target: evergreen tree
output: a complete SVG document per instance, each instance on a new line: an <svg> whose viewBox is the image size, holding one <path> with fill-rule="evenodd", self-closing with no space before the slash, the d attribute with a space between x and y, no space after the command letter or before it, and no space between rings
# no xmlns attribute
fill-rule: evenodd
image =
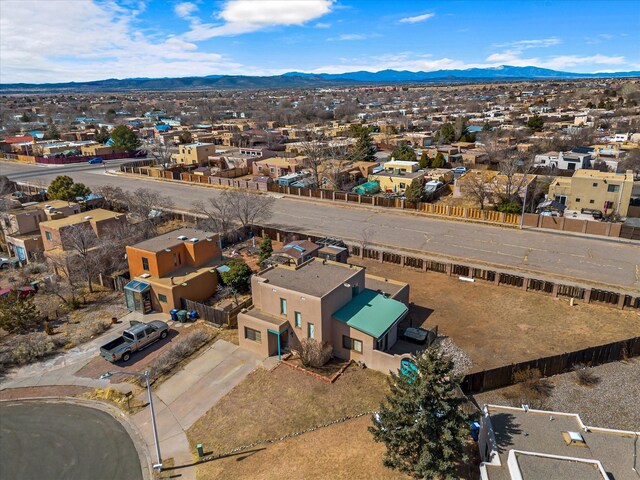
<svg viewBox="0 0 640 480"><path fill-rule="evenodd" d="M352 159L355 161L366 161L370 162L375 160L375 154L377 150L373 142L369 129L360 126L360 128L353 130L357 132L356 137L357 139L354 150L352 154Z"/></svg>
<svg viewBox="0 0 640 480"><path fill-rule="evenodd" d="M81 183L75 183L71 177L64 175L63 176L59 176L54 179L49 186L47 192L49 198L63 200L70 202L76 201L76 197L85 197L91 193L90 189L85 185Z"/></svg>
<svg viewBox="0 0 640 480"><path fill-rule="evenodd" d="M44 135L43 139L46 140L58 139L60 138L60 134L58 129L55 124L51 123L48 127Z"/></svg>
<svg viewBox="0 0 640 480"><path fill-rule="evenodd" d="M532 132L539 132L543 130L544 124L544 120L538 115L536 114L529 118L527 122L527 126L531 131Z"/></svg>
<svg viewBox="0 0 640 480"><path fill-rule="evenodd" d="M419 167L422 169L428 168L430 163L429 158L426 151L424 150L423 149L419 162Z"/></svg>
<svg viewBox="0 0 640 480"><path fill-rule="evenodd" d="M392 373L388 379L390 390L382 404L381 409L374 419L374 426L368 428L376 442L383 442L387 449L384 459L384 465L398 470L418 478L431 479L459 479L457 468L460 462L466 461L465 445L469 429L470 417L462 411L461 407L466 400L455 395L461 379L454 375L452 359L443 356L438 350L431 348L416 356L411 357L417 371Z"/></svg>
<svg viewBox="0 0 640 480"><path fill-rule="evenodd" d="M438 152L436 156L431 163L432 168L442 168L445 166L446 162L444 155L440 152Z"/></svg>
<svg viewBox="0 0 640 480"><path fill-rule="evenodd" d="M411 202L418 202L422 201L424 194L423 186L421 181L414 181L407 187L404 194L406 199Z"/></svg>
<svg viewBox="0 0 640 480"><path fill-rule="evenodd" d="M127 151L134 150L140 146L140 141L136 133L125 125L120 125L115 127L111 133L111 138L113 142L113 147L117 150Z"/></svg>
<svg viewBox="0 0 640 480"><path fill-rule="evenodd" d="M260 266L263 266L263 262L270 257L273 252L272 241L266 233L260 245L259 250L259 262Z"/></svg>
<svg viewBox="0 0 640 480"><path fill-rule="evenodd" d="M401 143L395 147L391 153L391 157L395 160L406 161L416 161L416 156L415 151L412 146L406 143Z"/></svg>
<svg viewBox="0 0 640 480"><path fill-rule="evenodd" d="M227 263L229 270L221 273L222 280L226 286L231 288L234 292L238 292L242 293L248 291L249 282L252 272L249 266L244 262L236 260L232 260Z"/></svg>
<svg viewBox="0 0 640 480"><path fill-rule="evenodd" d="M491 127L489 123L487 122L486 121L483 125L482 131L485 132L489 132L491 131Z"/></svg>
<svg viewBox="0 0 640 480"><path fill-rule="evenodd" d="M450 123L443 124L438 133L438 141L441 143L450 143L455 141L456 137L456 130L454 126Z"/></svg>
<svg viewBox="0 0 640 480"><path fill-rule="evenodd" d="M110 134L106 127L102 126L100 129L95 135L94 139L99 143L104 144L111 138Z"/></svg>
<svg viewBox="0 0 640 480"><path fill-rule="evenodd" d="M14 291L7 296L0 298L0 327L10 333L26 333L34 329L40 322L40 313L34 302L32 297L20 298Z"/></svg>

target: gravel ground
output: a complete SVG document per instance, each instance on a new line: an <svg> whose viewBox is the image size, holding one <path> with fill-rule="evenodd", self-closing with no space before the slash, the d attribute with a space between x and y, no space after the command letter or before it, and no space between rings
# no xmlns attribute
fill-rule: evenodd
<svg viewBox="0 0 640 480"><path fill-rule="evenodd" d="M574 372L554 376L549 378L555 387L551 395L546 401L545 409L579 414L586 425L636 431L640 431L640 357L628 361L605 364L591 369L600 380L597 385L591 387L579 386ZM502 405L521 406L512 404L503 394L513 387L477 394L475 398L479 405L487 403Z"/></svg>
<svg viewBox="0 0 640 480"><path fill-rule="evenodd" d="M448 356L454 361L454 373L458 375L462 375L469 371L472 366L472 362L469 356L448 337L438 337L433 344L442 351L444 355Z"/></svg>

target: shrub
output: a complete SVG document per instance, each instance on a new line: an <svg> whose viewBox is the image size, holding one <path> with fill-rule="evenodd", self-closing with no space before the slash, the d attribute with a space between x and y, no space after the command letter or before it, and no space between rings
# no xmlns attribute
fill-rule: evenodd
<svg viewBox="0 0 640 480"><path fill-rule="evenodd" d="M333 356L332 346L327 342L321 343L320 341L313 339L302 339L298 347L291 349L297 355L304 366L309 367L319 368L326 364Z"/></svg>
<svg viewBox="0 0 640 480"><path fill-rule="evenodd" d="M543 378L539 369L527 369L516 371L513 376L513 379L516 384L512 389L505 393L505 397L509 398L518 404L526 404L533 408L544 408L546 400L551 394L554 386L551 382Z"/></svg>
<svg viewBox="0 0 640 480"><path fill-rule="evenodd" d="M182 339L178 341L165 351L158 356L150 365L150 381L153 382L173 369L182 361L190 356L213 338L213 334L205 330L199 330L188 334ZM138 378L136 382L142 386L145 382L144 378Z"/></svg>
<svg viewBox="0 0 640 480"><path fill-rule="evenodd" d="M16 337L11 344L11 348L8 348L0 353L0 364L18 366L29 364L39 360L49 355L56 350L56 346L52 340L44 333L38 333Z"/></svg>
<svg viewBox="0 0 640 480"><path fill-rule="evenodd" d="M576 364L573 368L575 375L577 383L582 386L593 386L599 383L600 378L594 374L592 369L587 366L583 364Z"/></svg>
<svg viewBox="0 0 640 480"><path fill-rule="evenodd" d="M31 275L36 274L43 273L47 271L47 265L42 263L38 263L34 262L35 263L30 263L25 266L23 271L27 274Z"/></svg>

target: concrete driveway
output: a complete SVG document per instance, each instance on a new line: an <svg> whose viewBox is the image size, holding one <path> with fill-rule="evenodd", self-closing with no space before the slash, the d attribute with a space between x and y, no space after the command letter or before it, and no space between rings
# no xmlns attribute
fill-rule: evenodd
<svg viewBox="0 0 640 480"><path fill-rule="evenodd" d="M106 412L92 408L68 403L22 402L0 402L1 427L0 432L0 470L2 478L11 479L34 480L38 479L99 480L128 479L135 480L143 478L139 456L131 438L122 425Z"/></svg>
<svg viewBox="0 0 640 480"><path fill-rule="evenodd" d="M153 391L158 434L163 458L173 457L176 467L192 464L193 459L185 431L258 366L265 360L254 353L240 349L237 345L219 339L215 344L189 363L181 370L168 379ZM132 417L133 422L145 439L148 445L153 446L153 436L149 412L145 409ZM179 470L183 479L195 477L193 468ZM142 392L138 398L146 402L146 392Z"/></svg>

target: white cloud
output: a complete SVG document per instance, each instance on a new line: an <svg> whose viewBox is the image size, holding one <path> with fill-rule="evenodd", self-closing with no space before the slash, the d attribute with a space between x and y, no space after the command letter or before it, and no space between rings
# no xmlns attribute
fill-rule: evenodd
<svg viewBox="0 0 640 480"><path fill-rule="evenodd" d="M187 2L175 4L174 11L178 17L186 19L193 21L197 19L192 15L197 11L198 11L198 7L195 3Z"/></svg>
<svg viewBox="0 0 640 480"><path fill-rule="evenodd" d="M327 38L327 41L356 41L379 37L382 35L378 34L357 34L342 34L336 37L331 37Z"/></svg>
<svg viewBox="0 0 640 480"><path fill-rule="evenodd" d="M416 16L406 17L399 20L400 23L416 23L425 21L434 17L436 15L433 13L428 13L426 14L418 15Z"/></svg>
<svg viewBox="0 0 640 480"><path fill-rule="evenodd" d="M222 72L229 73L240 73L245 71L243 66L228 59L218 53L198 51L197 45L177 37L164 37L141 31L137 23L136 15L143 11L138 4L135 11L113 2L108 3L85 1L80 9L76 2L53 0L46 1L2 0L0 4L0 27L2 34L0 45L0 83L22 82L35 83L97 80L108 78L185 76L205 75Z"/></svg>
<svg viewBox="0 0 640 480"><path fill-rule="evenodd" d="M315 28L319 28L323 29L330 28L332 25L329 23L323 22L319 22L314 25Z"/></svg>
<svg viewBox="0 0 640 480"><path fill-rule="evenodd" d="M548 37L550 38L538 39L526 40L522 40L500 44L494 45L497 47L507 47L511 48L515 50L522 50L534 48L547 48L553 46L558 45L562 43L560 39L556 37Z"/></svg>
<svg viewBox="0 0 640 480"><path fill-rule="evenodd" d="M301 25L307 22L323 16L331 12L335 0L230 0L225 3L223 8L215 17L224 23L220 24L207 23L203 24L194 22L191 26L191 30L184 35L185 39L193 41L200 41L219 36L229 36L252 32L275 26L290 25Z"/></svg>

